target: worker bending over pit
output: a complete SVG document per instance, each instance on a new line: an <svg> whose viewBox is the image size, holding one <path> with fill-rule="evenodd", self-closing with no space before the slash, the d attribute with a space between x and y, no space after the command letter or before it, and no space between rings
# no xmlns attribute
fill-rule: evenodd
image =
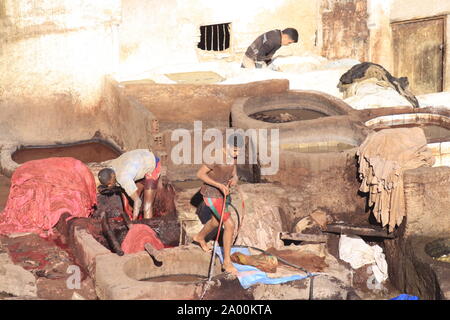
<svg viewBox="0 0 450 320"><path fill-rule="evenodd" d="M143 180L144 184L143 210L145 219L150 219L153 215L152 207L154 203L157 188L161 172L161 164L160 159L147 149L137 149L125 153L110 162L110 168L101 169L98 175L101 184L110 188L114 186L118 183L125 191L128 196L133 200L133 221L138 218L142 204L140 194L140 190L136 184L136 181Z"/></svg>
<svg viewBox="0 0 450 320"><path fill-rule="evenodd" d="M203 164L197 173L197 177L204 182L200 192L203 196L203 207L206 213L210 217L199 233L193 237L193 240L199 244L204 251L208 251L211 249L205 241L205 237L217 227L219 226L223 206L230 192L230 187L236 185L238 180L236 162L239 153L244 144L243 137L237 134L233 134L227 139L226 146L217 152L222 152L225 159L224 164ZM235 225L233 220L230 215L227 204L225 204L223 220L224 231L223 236L223 244L224 254L223 267L224 271L237 275L237 270L232 264L230 255Z"/></svg>
<svg viewBox="0 0 450 320"><path fill-rule="evenodd" d="M296 29L292 28L287 28L282 31L278 29L269 31L259 36L247 49L243 58L241 67L251 69L267 67L272 62L272 58L276 51L282 46L286 46L292 43L298 43L298 33Z"/></svg>

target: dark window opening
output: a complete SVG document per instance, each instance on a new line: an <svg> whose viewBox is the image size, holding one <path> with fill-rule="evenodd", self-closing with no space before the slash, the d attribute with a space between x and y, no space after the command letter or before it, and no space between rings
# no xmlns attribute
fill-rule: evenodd
<svg viewBox="0 0 450 320"><path fill-rule="evenodd" d="M223 24L219 24L203 26L200 26L200 30L201 34L200 42L198 44L198 48L205 50L222 51L230 47L230 23L225 23Z"/></svg>

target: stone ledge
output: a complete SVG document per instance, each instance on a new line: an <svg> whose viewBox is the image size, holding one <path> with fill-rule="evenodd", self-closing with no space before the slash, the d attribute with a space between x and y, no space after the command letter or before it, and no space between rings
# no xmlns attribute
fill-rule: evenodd
<svg viewBox="0 0 450 320"><path fill-rule="evenodd" d="M95 273L96 261L96 257L103 255L111 254L111 251L106 248L94 239L92 235L85 230L75 227L74 234L74 243L76 255L82 265L88 272L91 277L93 277Z"/></svg>

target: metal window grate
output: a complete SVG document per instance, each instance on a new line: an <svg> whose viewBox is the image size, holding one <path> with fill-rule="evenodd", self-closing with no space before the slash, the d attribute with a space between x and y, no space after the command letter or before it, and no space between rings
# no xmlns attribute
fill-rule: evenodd
<svg viewBox="0 0 450 320"><path fill-rule="evenodd" d="M230 45L230 23L223 23L225 24L220 24L201 26L200 27L201 36L200 41L197 47L203 50L214 51L222 51L227 49Z"/></svg>

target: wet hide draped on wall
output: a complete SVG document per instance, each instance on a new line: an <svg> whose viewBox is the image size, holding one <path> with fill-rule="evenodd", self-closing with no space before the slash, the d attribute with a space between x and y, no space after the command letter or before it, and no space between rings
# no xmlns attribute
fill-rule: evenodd
<svg viewBox="0 0 450 320"><path fill-rule="evenodd" d="M369 134L357 151L359 166L358 172L362 182L360 187L360 191L369 193L369 204L376 219L384 228L387 224L391 233L395 227L400 225L405 215L405 206L403 182L403 171L424 166L432 166L435 161L430 149L427 146L426 136L421 128L416 127L414 128L407 128L387 129Z"/></svg>
<svg viewBox="0 0 450 320"><path fill-rule="evenodd" d="M5 209L0 214L0 234L5 234L21 232L33 232L45 237L52 234L52 227L56 224L63 213L67 212L73 217L87 217L91 214L96 203L96 186L94 177L88 167L80 161L69 157L57 157L38 160L28 161L15 170L11 180L11 187Z"/></svg>

